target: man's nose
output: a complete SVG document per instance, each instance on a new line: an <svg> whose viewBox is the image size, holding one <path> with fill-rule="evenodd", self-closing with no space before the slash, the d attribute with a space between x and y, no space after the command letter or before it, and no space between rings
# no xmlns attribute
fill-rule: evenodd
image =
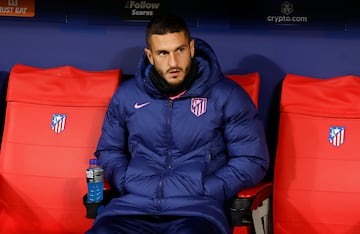
<svg viewBox="0 0 360 234"><path fill-rule="evenodd" d="M178 66L178 59L176 55L174 54L176 53L170 53L169 56L169 65L170 67L174 67Z"/></svg>

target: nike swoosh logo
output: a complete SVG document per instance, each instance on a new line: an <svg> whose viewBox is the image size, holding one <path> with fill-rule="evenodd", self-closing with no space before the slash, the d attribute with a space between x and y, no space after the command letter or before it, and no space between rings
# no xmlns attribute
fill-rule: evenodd
<svg viewBox="0 0 360 234"><path fill-rule="evenodd" d="M146 102L141 104L135 103L134 107L135 109L139 109L148 105L149 103L150 105L150 102Z"/></svg>

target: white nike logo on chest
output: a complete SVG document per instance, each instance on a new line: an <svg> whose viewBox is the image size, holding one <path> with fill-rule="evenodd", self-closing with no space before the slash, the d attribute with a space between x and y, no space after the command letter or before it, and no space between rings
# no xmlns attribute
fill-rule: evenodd
<svg viewBox="0 0 360 234"><path fill-rule="evenodd" d="M136 103L134 104L134 108L137 109L139 109L143 107L148 105L149 103L150 105L150 102L146 102L141 104Z"/></svg>

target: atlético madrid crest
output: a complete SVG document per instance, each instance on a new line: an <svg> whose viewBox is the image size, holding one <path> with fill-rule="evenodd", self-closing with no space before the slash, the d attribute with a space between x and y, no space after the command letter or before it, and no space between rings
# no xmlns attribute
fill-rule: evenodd
<svg viewBox="0 0 360 234"><path fill-rule="evenodd" d="M199 116L205 113L206 112L207 104L207 98L192 98L191 101L191 111L194 115Z"/></svg>
<svg viewBox="0 0 360 234"><path fill-rule="evenodd" d="M53 114L52 117L51 125L51 129L56 133L61 133L65 128L67 115L65 114Z"/></svg>
<svg viewBox="0 0 360 234"><path fill-rule="evenodd" d="M331 128L330 126L329 137L329 143L336 147L338 147L344 143L345 139L345 127L341 126L332 126Z"/></svg>

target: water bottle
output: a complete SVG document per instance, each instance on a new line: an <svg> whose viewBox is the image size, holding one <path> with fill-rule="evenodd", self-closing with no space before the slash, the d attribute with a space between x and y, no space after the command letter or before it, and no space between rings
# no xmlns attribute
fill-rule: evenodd
<svg viewBox="0 0 360 234"><path fill-rule="evenodd" d="M97 158L93 159L90 159L89 163L89 167L86 169L87 189L88 187L87 197L87 201L89 202L98 203L102 201L103 199L104 179L103 173L103 169L100 167L99 162Z"/></svg>

